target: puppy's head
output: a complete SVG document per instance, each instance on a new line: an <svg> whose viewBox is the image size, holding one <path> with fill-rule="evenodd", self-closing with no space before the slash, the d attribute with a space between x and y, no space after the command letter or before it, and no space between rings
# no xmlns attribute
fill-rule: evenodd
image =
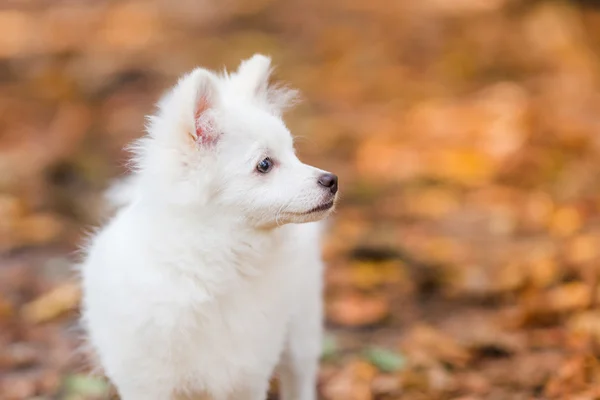
<svg viewBox="0 0 600 400"><path fill-rule="evenodd" d="M154 188L154 196L167 197L169 201L194 205L227 212L245 219L255 226L268 226L315 221L324 217L333 209L338 189L337 176L303 163L295 155L292 136L281 118L282 113L293 101L295 92L269 85L270 59L259 54L241 63L236 73L217 75L204 69L198 68L182 78L174 88L160 101L158 114L150 119L149 134L136 144L137 161L143 185Z"/></svg>

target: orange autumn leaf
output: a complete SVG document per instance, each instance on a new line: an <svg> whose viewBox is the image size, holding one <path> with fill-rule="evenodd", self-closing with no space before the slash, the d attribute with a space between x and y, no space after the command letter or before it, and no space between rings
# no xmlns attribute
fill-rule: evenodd
<svg viewBox="0 0 600 400"><path fill-rule="evenodd" d="M389 302L385 297L378 295L364 295L356 293L350 293L337 296L330 300L327 305L327 315L329 320L334 323L344 326L355 327L375 324L380 322L388 316L390 311L390 306Z"/></svg>

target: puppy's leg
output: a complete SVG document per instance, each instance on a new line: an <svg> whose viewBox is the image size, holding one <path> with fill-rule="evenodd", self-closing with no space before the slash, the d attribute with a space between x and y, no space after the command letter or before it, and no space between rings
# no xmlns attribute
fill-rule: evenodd
<svg viewBox="0 0 600 400"><path fill-rule="evenodd" d="M280 382L280 400L317 400L316 390L318 367L322 343L322 301L319 293L308 300L300 313L293 318L290 324L287 345L282 356L278 370Z"/></svg>

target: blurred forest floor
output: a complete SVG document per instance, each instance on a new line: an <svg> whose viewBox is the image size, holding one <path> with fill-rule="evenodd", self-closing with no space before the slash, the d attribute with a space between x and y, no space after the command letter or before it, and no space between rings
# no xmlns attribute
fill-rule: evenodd
<svg viewBox="0 0 600 400"><path fill-rule="evenodd" d="M321 373L320 394L327 400L401 399L405 400L550 399L589 400L600 398L600 279L600 11L590 3L522 0L319 1L315 0L127 1L6 0L0 4L0 399L102 399L109 389L101 380L86 377L87 361L74 350L80 345L76 322L79 293L70 269L85 231L102 221L102 192L109 179L125 172L123 145L139 135L157 97L182 73L197 65L235 68L240 59L257 51L273 55L277 76L302 90L305 101L287 117L304 160L339 174L343 199L326 241L328 331Z"/></svg>

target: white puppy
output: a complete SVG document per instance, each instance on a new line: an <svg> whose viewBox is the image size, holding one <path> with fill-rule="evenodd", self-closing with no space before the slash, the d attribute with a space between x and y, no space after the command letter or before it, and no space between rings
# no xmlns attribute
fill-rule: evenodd
<svg viewBox="0 0 600 400"><path fill-rule="evenodd" d="M283 400L316 400L316 378L322 331L322 268L319 221L332 211L337 191L337 176L299 162L294 152L292 137L280 115L293 98L293 92L269 85L270 59L258 54L243 62L235 73L218 75L200 67L179 80L176 86L160 101L157 115L150 118L147 135L134 144L134 173L113 194L120 207L114 217L92 238L82 269L83 291L83 319L91 344L103 368L124 400L210 399L219 400L265 400L271 375L277 370Z"/></svg>

